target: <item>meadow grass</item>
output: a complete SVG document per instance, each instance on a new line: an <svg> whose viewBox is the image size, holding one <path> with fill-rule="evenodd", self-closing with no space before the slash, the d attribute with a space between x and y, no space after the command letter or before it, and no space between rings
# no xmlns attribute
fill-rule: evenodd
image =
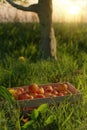
<svg viewBox="0 0 87 130"><path fill-rule="evenodd" d="M6 88L13 87L28 85L32 83L43 84L58 82L69 82L73 84L78 89L79 89L83 96L83 100L79 102L77 103L79 104L71 104L68 102L61 103L59 106L55 103L49 110L48 108L48 112L44 114L44 118L43 120L43 115L41 116L41 120L36 122L36 124L34 121L34 128L30 129L31 130L35 130L40 129L42 130L42 121L45 122L47 118L51 115L54 115L56 120L47 126L46 125L45 129L50 130L82 130L86 130L87 128L86 121L87 123L87 93L86 95L87 89L87 49L86 51L87 45L87 35L86 37L87 31L87 25L85 24L71 25L73 24L56 24L54 25L56 38L57 40L57 50L58 60L56 61L48 59L46 60L40 59L40 57L38 47L40 43L40 32L38 24L14 23L3 23L5 24L0 24L0 76L0 85L6 87ZM9 130L7 126L7 121L3 112L4 111L0 111L0 118L2 117L5 121L5 128L1 130ZM12 116L11 120L8 121L13 122L17 118ZM9 109L9 105L7 108L6 104L4 108ZM38 128L37 127L37 123L39 123ZM19 58L22 56L24 59Z"/></svg>

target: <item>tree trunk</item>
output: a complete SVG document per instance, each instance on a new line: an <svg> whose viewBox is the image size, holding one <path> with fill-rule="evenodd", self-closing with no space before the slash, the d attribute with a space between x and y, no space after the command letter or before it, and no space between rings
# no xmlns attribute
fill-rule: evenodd
<svg viewBox="0 0 87 130"><path fill-rule="evenodd" d="M56 55L56 40L53 27L52 22L52 0L39 0L39 8L38 15L41 27L41 44L40 48L41 54L43 58L50 58L48 57L56 59L57 58Z"/></svg>

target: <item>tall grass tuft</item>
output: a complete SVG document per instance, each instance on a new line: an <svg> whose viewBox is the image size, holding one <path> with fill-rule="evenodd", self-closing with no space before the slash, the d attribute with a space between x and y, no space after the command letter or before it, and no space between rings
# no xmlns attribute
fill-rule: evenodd
<svg viewBox="0 0 87 130"><path fill-rule="evenodd" d="M0 101L1 99L0 104L0 129L3 130L13 130L11 129L16 130L20 130L20 123L19 119L20 113L19 108L17 103L6 88L2 86L0 86Z"/></svg>

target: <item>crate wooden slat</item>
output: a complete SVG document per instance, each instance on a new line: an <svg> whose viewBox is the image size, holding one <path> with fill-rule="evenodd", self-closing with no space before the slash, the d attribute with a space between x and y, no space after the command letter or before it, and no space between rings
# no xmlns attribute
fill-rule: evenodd
<svg viewBox="0 0 87 130"><path fill-rule="evenodd" d="M62 102L67 100L68 101L72 103L73 103L77 102L82 99L82 95L79 93L80 94L76 94L68 96L61 96L55 97L45 98L41 98L30 100L26 100L18 101L18 102L20 106L20 108L30 108L37 107L42 104L46 103L50 105L54 105L53 104Z"/></svg>

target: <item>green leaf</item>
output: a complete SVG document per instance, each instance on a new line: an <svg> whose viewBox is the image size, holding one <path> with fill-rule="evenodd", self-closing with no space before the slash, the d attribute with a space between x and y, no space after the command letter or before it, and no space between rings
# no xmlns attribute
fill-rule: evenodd
<svg viewBox="0 0 87 130"><path fill-rule="evenodd" d="M50 115L52 116L49 116L45 122L45 126L50 124L54 122L56 119L55 115Z"/></svg>
<svg viewBox="0 0 87 130"><path fill-rule="evenodd" d="M39 106L37 110L41 113L45 113L48 109L48 104L43 104Z"/></svg>
<svg viewBox="0 0 87 130"><path fill-rule="evenodd" d="M36 110L33 110L31 114L31 118L32 120L36 120L38 118L39 114L38 110L34 109Z"/></svg>
<svg viewBox="0 0 87 130"><path fill-rule="evenodd" d="M22 129L24 130L28 128L31 127L34 122L35 121L31 120L27 122L22 126Z"/></svg>

